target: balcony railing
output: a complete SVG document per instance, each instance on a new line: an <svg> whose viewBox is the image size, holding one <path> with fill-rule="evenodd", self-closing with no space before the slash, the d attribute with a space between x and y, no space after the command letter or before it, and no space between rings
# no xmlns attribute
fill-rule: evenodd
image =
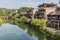
<svg viewBox="0 0 60 40"><path fill-rule="evenodd" d="M53 17L48 17L48 20L53 21L60 21L60 17L59 16L55 16Z"/></svg>

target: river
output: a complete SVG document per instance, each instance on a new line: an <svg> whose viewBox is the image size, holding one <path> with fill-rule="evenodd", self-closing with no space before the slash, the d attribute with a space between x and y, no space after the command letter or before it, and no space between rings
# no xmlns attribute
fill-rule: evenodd
<svg viewBox="0 0 60 40"><path fill-rule="evenodd" d="M8 23L4 23L6 24L2 24L0 27L0 40L38 40L38 38L37 37L33 35L34 36L30 36L27 32L27 28L26 30L21 29L19 26L10 24Z"/></svg>

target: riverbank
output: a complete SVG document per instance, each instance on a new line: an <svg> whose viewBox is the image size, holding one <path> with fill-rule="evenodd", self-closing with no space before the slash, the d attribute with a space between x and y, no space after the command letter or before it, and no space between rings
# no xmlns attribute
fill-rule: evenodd
<svg viewBox="0 0 60 40"><path fill-rule="evenodd" d="M35 34L38 37L39 40L42 38L40 36L44 37L42 39L47 39L47 40L50 40L53 39L53 40L59 40L60 36L58 36L57 34L56 35L54 34L53 36L52 33L55 33L52 30L49 30L50 28L45 28L45 29L48 29L49 31L46 30L41 30L41 29L33 27L31 24L23 22L20 19L16 18L15 19L11 19L11 20L9 18L8 23L15 24L15 25L18 25L20 28L22 28L24 31L26 29L30 30L28 32L31 36ZM40 34L40 33L42 33ZM50 31L50 32L49 31ZM52 31L52 32L51 31ZM51 32L51 33L50 33ZM38 36L39 36L39 37Z"/></svg>

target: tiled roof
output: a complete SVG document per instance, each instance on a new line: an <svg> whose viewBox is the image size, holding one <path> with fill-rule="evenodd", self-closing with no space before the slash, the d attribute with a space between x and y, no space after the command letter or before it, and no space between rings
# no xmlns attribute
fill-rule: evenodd
<svg viewBox="0 0 60 40"><path fill-rule="evenodd" d="M44 3L42 4L41 4L37 7L49 7L56 6L56 4L52 3Z"/></svg>

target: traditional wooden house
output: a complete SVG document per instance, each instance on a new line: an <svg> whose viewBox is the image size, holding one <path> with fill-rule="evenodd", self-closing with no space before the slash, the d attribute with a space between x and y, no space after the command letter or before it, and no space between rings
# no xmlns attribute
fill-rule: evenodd
<svg viewBox="0 0 60 40"><path fill-rule="evenodd" d="M33 9L28 10L30 9L26 10L28 11L21 12L20 16L25 16L29 19L34 18Z"/></svg>
<svg viewBox="0 0 60 40"><path fill-rule="evenodd" d="M40 4L38 7L38 13L39 13L38 17L41 18L46 18L47 20L47 16L50 12L55 11L56 7L56 4L50 3L42 3L44 4Z"/></svg>
<svg viewBox="0 0 60 40"><path fill-rule="evenodd" d="M46 20L49 24L50 22L50 25L54 25L52 27L54 26L55 27L59 29L60 29L60 8L57 4L49 3L51 4L47 3L44 3L38 6L38 10L39 16L38 14L39 18L46 18ZM43 16L42 17L42 15L43 15Z"/></svg>
<svg viewBox="0 0 60 40"><path fill-rule="evenodd" d="M49 22L53 23L53 25L57 27L59 30L60 28L60 7L56 7L56 8L55 12L52 12L47 15L48 19L47 17L48 21Z"/></svg>
<svg viewBox="0 0 60 40"><path fill-rule="evenodd" d="M17 14L17 10L16 9L12 9L12 13L11 11L13 17L14 16Z"/></svg>

